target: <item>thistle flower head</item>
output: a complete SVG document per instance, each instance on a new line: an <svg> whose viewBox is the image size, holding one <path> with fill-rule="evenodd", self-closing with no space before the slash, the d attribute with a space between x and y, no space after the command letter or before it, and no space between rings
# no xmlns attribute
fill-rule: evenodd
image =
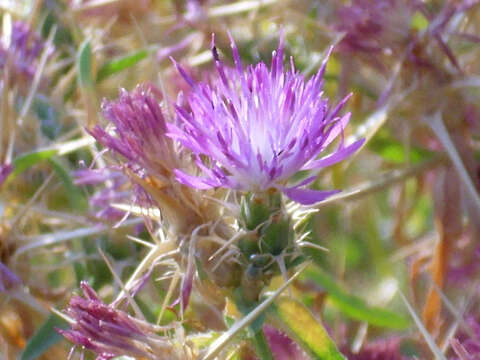
<svg viewBox="0 0 480 360"><path fill-rule="evenodd" d="M362 0L353 0L351 4L347 6L343 6L338 10L336 28L346 33L340 45L340 49L350 52L361 52L369 54L373 53L377 54L381 52L391 52L395 53L399 46L408 42L411 17L414 11L411 1L405 0L380 0L376 1Z"/></svg>
<svg viewBox="0 0 480 360"><path fill-rule="evenodd" d="M182 353L181 349L177 348L170 339L156 334L160 329L156 326L137 319L124 312L102 302L96 293L86 282L81 282L83 296L73 296L66 312L74 321L69 330L57 330L70 341L85 348L97 352L97 360L110 359L117 356L126 355L151 359L185 359L189 358Z"/></svg>
<svg viewBox="0 0 480 360"><path fill-rule="evenodd" d="M332 195L336 191L316 191L302 188L316 178L310 177L295 186L287 185L287 181L298 171L319 169L343 160L357 150L362 145L363 139L348 146L341 146L333 153L321 159L316 159L337 136L341 135L350 118L350 114L339 116L347 97L333 108L322 94L323 81L328 55L317 74L308 79L296 71L292 59L289 70L285 71L283 67L283 37L280 41L278 50L274 52L270 69L264 62L243 68L237 47L232 39L231 45L235 62L235 69L229 69L220 60L212 37L212 48L217 74L211 84L194 82L177 63L177 67L192 88L187 97L188 106L177 106L178 124L169 124L169 135L191 150L196 157L196 163L203 173L204 177L198 177L176 169L177 179L183 184L200 189L220 187L256 192L262 192L272 189L280 190L293 200L305 204L311 204Z"/></svg>
<svg viewBox="0 0 480 360"><path fill-rule="evenodd" d="M44 42L39 35L30 29L29 25L21 21L18 21L13 23L9 35L3 34L0 44L0 69L3 69L7 64L9 58L17 74L24 76L31 79L37 70L38 59L45 46Z"/></svg>
<svg viewBox="0 0 480 360"><path fill-rule="evenodd" d="M137 188L142 187L141 191L134 190L141 203L149 205L156 204L162 211L162 216L166 217L169 223L181 231L198 225L197 219L203 216L215 216L216 212L201 209L202 200L192 191L184 191L175 179L173 171L178 167L191 167L185 160L184 152L172 139L167 136L167 122L164 116L159 102L160 91L152 85L144 84L129 92L121 90L119 98L113 101L103 101L103 116L113 124L113 129L103 128L98 125L89 131L97 141L117 155L121 155L122 168L133 182Z"/></svg>
<svg viewBox="0 0 480 360"><path fill-rule="evenodd" d="M150 85L139 85L133 92L128 92L124 89L120 90L120 97L114 101L104 101L102 105L102 114L115 125L114 135L98 125L90 132L98 142L124 157L133 171L138 172L147 172L151 175L162 177L168 174L175 165L175 159L173 155L171 139L165 136L167 130L165 119L158 101L158 90Z"/></svg>

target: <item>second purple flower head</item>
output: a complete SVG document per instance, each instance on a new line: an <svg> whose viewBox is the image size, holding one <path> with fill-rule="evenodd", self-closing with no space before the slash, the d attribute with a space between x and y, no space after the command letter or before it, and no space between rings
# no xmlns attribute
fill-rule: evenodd
<svg viewBox="0 0 480 360"><path fill-rule="evenodd" d="M273 54L270 68L263 62L243 68L235 41L231 40L235 69L228 68L220 60L212 37L212 51L218 76L209 84L193 81L180 65L176 64L180 72L192 88L187 97L187 106L178 105L176 109L179 122L169 124L169 135L191 150L196 157L196 162L204 176L194 176L176 169L177 179L184 184L199 189L222 187L244 191L259 192L275 189L281 191L291 199L302 204L311 204L325 199L338 191L318 191L304 188L315 180L317 176L311 176L296 185L288 184L288 180L299 170L316 170L336 163L348 157L361 147L365 140L359 140L347 146L343 145L343 136L340 146L328 156L319 157L331 142L341 135L350 118L350 113L339 115L348 97L339 102L336 106L331 106L328 99L323 96L323 77L325 72L328 56L324 60L320 69L313 77L307 79L295 69L292 58L289 70L285 71L283 64L283 35L278 48Z"/></svg>

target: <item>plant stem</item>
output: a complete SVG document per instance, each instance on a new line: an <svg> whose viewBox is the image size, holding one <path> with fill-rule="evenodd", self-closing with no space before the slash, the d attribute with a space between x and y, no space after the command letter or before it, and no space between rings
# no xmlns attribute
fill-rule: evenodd
<svg viewBox="0 0 480 360"><path fill-rule="evenodd" d="M269 345L267 341L266 340L265 335L263 331L263 329L261 329L254 333L253 340L257 354L261 360L274 360L274 358Z"/></svg>

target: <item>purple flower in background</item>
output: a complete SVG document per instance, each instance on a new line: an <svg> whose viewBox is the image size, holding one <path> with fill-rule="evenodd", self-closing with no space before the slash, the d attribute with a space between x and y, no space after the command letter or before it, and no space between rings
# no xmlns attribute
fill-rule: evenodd
<svg viewBox="0 0 480 360"><path fill-rule="evenodd" d="M109 168L96 169L84 168L74 171L75 185L103 185L103 187L96 191L89 199L90 206L94 211L94 216L99 219L117 221L121 219L125 216L125 212L111 206L113 203L130 202L132 193L125 188L128 178L120 171Z"/></svg>
<svg viewBox="0 0 480 360"><path fill-rule="evenodd" d="M173 346L168 338L159 336L155 333L164 329L135 318L122 311L102 302L96 293L85 281L80 284L84 296L73 296L66 311L67 315L74 320L70 330L56 329L71 342L98 353L97 360L110 359L117 356L124 355L149 359L183 359L179 353L179 349Z"/></svg>
<svg viewBox="0 0 480 360"><path fill-rule="evenodd" d="M0 187L13 170L13 166L12 164L8 164L4 163L6 164L0 164Z"/></svg>
<svg viewBox="0 0 480 360"><path fill-rule="evenodd" d="M399 46L405 45L409 42L411 17L415 9L411 1L403 0L380 0L376 1L366 0L353 0L350 5L340 7L336 17L337 21L336 28L341 31L346 33L340 44L340 49L344 51L353 52L362 52L375 57L380 52L397 52Z"/></svg>
<svg viewBox="0 0 480 360"><path fill-rule="evenodd" d="M21 284L22 283L19 277L14 273L5 265L1 262L0 263L0 293L5 292Z"/></svg>
<svg viewBox="0 0 480 360"><path fill-rule="evenodd" d="M160 90L151 84L138 85L132 92L121 90L119 98L113 101L104 101L102 105L103 116L110 121L112 126L102 127L98 125L88 132L101 144L119 157L120 166L115 169L121 169L133 185L134 202L141 206L148 220L150 208L156 207L161 209L162 216L170 225L179 229L189 228L198 214L206 213L199 209L192 209L191 204L201 204L197 199L191 199L195 191L179 185L174 176L174 168L190 168L195 166L186 156L187 150L167 136L167 122L159 101L162 97Z"/></svg>
<svg viewBox="0 0 480 360"><path fill-rule="evenodd" d="M263 328L265 335L272 352L274 356L275 360L288 360L292 359L299 360L306 360L309 358L297 343L296 343L289 337L284 333L274 327L266 324Z"/></svg>
<svg viewBox="0 0 480 360"><path fill-rule="evenodd" d="M21 21L17 21L12 26L10 39L5 39L5 34L0 42L0 69L3 69L6 65L9 58L16 72L21 75L31 78L35 73L37 69L38 59L45 45L41 37L30 29L29 25Z"/></svg>
<svg viewBox="0 0 480 360"><path fill-rule="evenodd" d="M463 330L458 333L455 339L451 340L452 349L456 355L450 358L452 360L476 360L480 359L480 322L478 317L472 316L468 316L465 320L465 322L468 327L470 331L469 334Z"/></svg>
<svg viewBox="0 0 480 360"><path fill-rule="evenodd" d="M177 179L183 184L200 189L223 187L254 192L278 189L297 202L304 204L311 204L322 200L338 191L314 191L303 187L316 179L314 175L295 185L287 185L287 180L300 170L316 170L336 163L350 156L363 144L363 139L346 146L342 144L329 156L317 158L336 137L341 135L350 118L350 113L340 116L340 111L348 97L334 107L330 106L328 99L322 96L323 78L327 62L328 55L317 74L307 80L295 70L292 59L288 72L283 69L283 36L280 41L278 50L274 52L270 69L262 62L243 69L237 47L232 39L231 45L235 62L235 69L226 68L220 60L212 39L212 50L218 75L211 84L194 82L177 63L177 68L192 88L187 97L188 106L177 106L178 124L169 124L169 135L191 150L196 157L196 163L204 174L202 178L176 170Z"/></svg>
<svg viewBox="0 0 480 360"><path fill-rule="evenodd" d="M350 360L407 360L411 358L402 355L400 349L400 338L391 338L389 339L384 339L364 344L361 349L357 353L353 353L348 349L342 349L342 353Z"/></svg>

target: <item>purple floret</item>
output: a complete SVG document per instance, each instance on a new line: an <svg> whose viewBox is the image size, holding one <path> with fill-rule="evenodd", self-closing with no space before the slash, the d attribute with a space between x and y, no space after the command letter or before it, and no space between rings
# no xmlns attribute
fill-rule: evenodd
<svg viewBox="0 0 480 360"><path fill-rule="evenodd" d="M31 30L28 24L21 21L17 21L12 25L10 41L8 45L4 42L0 42L0 69L4 68L9 57L16 72L28 78L32 78L37 70L38 61L45 45L39 34Z"/></svg>
<svg viewBox="0 0 480 360"><path fill-rule="evenodd" d="M367 343L363 345L359 352L353 353L348 349L342 349L342 353L350 360L408 360L413 358L402 355L400 348L400 339L395 337L391 338L378 340L376 341Z"/></svg>
<svg viewBox="0 0 480 360"><path fill-rule="evenodd" d="M87 349L94 351L97 355L97 360L110 359L116 356L127 355L155 360L155 353L168 348L169 341L157 335L154 326L137 319L118 309L101 301L97 294L85 281L80 284L84 296L73 296L66 311L67 315L74 321L68 330L57 329L57 331L70 341Z"/></svg>
<svg viewBox="0 0 480 360"><path fill-rule="evenodd" d="M151 176L156 176L160 178L170 171L171 164L175 162L171 139L165 136L167 130L164 116L158 100L159 96L157 89L152 86L146 84L137 86L135 90L128 92L122 89L119 98L114 101L104 101L102 108L102 114L116 126L112 133L98 125L89 132L101 144L127 160L127 165L132 171L140 176L144 175L145 171Z"/></svg>
<svg viewBox="0 0 480 360"><path fill-rule="evenodd" d="M399 45L405 45L409 39L409 27L412 15L415 9L413 5L414 1L402 0L380 0L376 1L364 0L353 0L350 5L340 7L336 17L338 22L335 26L338 30L346 33L340 45L340 49L344 51L359 52L364 52L368 54L376 55L387 50L392 51L396 51Z"/></svg>
<svg viewBox="0 0 480 360"><path fill-rule="evenodd" d="M125 186L127 183L128 179L121 171L110 168L93 169L89 168L84 168L74 171L75 185L93 185L101 187L90 197L89 203L94 215L98 219L116 221L122 219L125 215L124 211L114 208L111 204L131 201L133 196L131 191L127 190Z"/></svg>
<svg viewBox="0 0 480 360"><path fill-rule="evenodd" d="M308 80L296 70L291 59L289 70L283 71L283 36L276 51L274 51L270 68L263 62L243 68L237 47L232 39L231 43L236 69L229 69L220 60L212 37L212 50L218 75L210 84L193 81L180 65L176 64L179 71L192 88L187 98L187 106L176 106L178 124L168 124L169 135L191 150L196 157L196 163L205 176L198 177L176 169L177 179L185 185L200 189L223 187L245 191L262 192L271 189L280 190L293 200L303 204L311 204L325 199L338 191L317 191L303 188L317 178L312 175L297 185L287 185L287 181L297 172L303 170L316 170L336 163L348 157L361 147L363 139L345 146L342 140L339 147L329 155L318 158L337 137L342 136L351 114L339 115L348 97L332 107L322 91L328 55L318 72Z"/></svg>
<svg viewBox="0 0 480 360"><path fill-rule="evenodd" d="M2 185L5 180L6 180L13 170L13 166L14 165L5 163L6 164L0 164L0 186Z"/></svg>
<svg viewBox="0 0 480 360"><path fill-rule="evenodd" d="M0 293L5 292L21 284L22 282L18 276L14 273L5 265L1 262L0 263Z"/></svg>

